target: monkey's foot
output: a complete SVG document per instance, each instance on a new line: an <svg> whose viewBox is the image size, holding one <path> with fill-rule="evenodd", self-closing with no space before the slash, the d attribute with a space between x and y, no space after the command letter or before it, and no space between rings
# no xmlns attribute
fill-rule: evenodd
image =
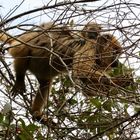
<svg viewBox="0 0 140 140"><path fill-rule="evenodd" d="M55 124L52 119L47 117L45 114L38 112L40 111L35 111L33 115L33 120L39 122L41 124L43 124L53 128L56 126L56 122Z"/></svg>
<svg viewBox="0 0 140 140"><path fill-rule="evenodd" d="M33 120L39 122L39 123L47 125L48 123L48 117L42 113L38 112L40 111L35 111L33 114Z"/></svg>
<svg viewBox="0 0 140 140"><path fill-rule="evenodd" d="M16 96L17 93L24 94L22 93L26 92L24 81L23 83L19 82L16 82L11 91L12 96Z"/></svg>

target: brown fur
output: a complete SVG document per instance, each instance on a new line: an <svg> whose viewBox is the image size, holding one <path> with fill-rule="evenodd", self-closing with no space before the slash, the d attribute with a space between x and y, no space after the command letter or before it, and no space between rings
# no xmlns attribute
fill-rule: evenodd
<svg viewBox="0 0 140 140"><path fill-rule="evenodd" d="M22 35L15 39L10 37L5 34L1 34L0 40L5 41L11 45L11 48L9 48L9 52L14 58L14 66L16 75L16 79L15 84L12 90L12 94L16 95L16 94L25 92L25 85L24 80L25 74L27 70L31 71L36 77L39 82L40 86L40 87L36 96L33 103L32 108L33 115L36 117L41 116L42 112L42 109L46 103L50 91L53 78L59 74L59 73L66 72L66 68L64 64L65 63L69 69L70 66L71 68L72 61L72 57L77 50L79 50L79 48L83 42L81 44L81 40L73 38L73 37L70 33L70 32L66 26L56 26L50 23L46 23L48 24L43 24L38 28L32 32L26 32Z"/></svg>
<svg viewBox="0 0 140 140"><path fill-rule="evenodd" d="M25 92L25 85L24 80L25 74L27 70L31 71L36 77L39 82L40 86L33 103L32 107L32 111L33 115L36 119L40 119L42 114L42 110L45 105L49 95L51 89L52 81L54 77L61 73L66 72L66 68L64 62L67 66L67 68L73 71L73 77L79 77L81 80L89 78L96 82L99 82L99 77L104 76L101 71L104 71L106 67L111 68L111 64L116 62L116 53L120 53L121 47L118 41L112 36L106 34L98 37L98 40L93 33L90 37L83 34L83 36L91 40L85 42L81 39L73 37L68 27L64 26L56 26L51 23L43 24L32 32L26 32L18 38L14 39L2 33L0 40L5 41L9 38L9 44L13 47L8 50L10 54L14 57L14 65L16 76L16 81L11 93L16 94ZM93 32L97 31L94 24ZM108 53L108 58L102 58L107 55ZM95 66L98 65L97 67L101 67L98 70ZM101 60L99 64L97 60Z"/></svg>

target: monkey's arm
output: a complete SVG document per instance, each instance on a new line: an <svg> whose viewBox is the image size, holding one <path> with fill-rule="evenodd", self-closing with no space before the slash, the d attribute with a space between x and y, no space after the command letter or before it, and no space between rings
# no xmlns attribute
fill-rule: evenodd
<svg viewBox="0 0 140 140"><path fill-rule="evenodd" d="M29 53L30 51L28 46L20 45L19 46L15 46L12 48L11 48L8 50L10 54L14 57L14 62L15 76L16 78L15 83L12 90L11 89L12 95L17 95L15 94L19 93L21 94L25 92L25 84L24 82L25 74L28 68L30 59L29 57Z"/></svg>

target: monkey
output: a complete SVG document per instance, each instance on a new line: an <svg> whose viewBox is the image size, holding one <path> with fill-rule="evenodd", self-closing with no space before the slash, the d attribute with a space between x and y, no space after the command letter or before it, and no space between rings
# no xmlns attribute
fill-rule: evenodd
<svg viewBox="0 0 140 140"><path fill-rule="evenodd" d="M18 37L11 37L6 33L0 33L0 40L10 44L8 51L14 59L14 64L15 74L16 80L11 92L15 95L19 93L22 94L26 92L24 80L26 71L29 70L37 79L39 83L39 89L32 104L31 110L33 117L33 119L38 121L42 120L42 124L43 123L47 122L47 118L41 118L43 114L42 110L45 106L47 104L47 100L51 91L51 87L53 79L59 74L66 72L70 69L72 72L72 77L77 78L84 82L87 81L88 78L92 80L93 82L98 83L100 78L105 76L103 72L106 68L110 69L113 67L117 66L117 55L121 53L121 48L122 48L120 44L115 37L109 34L100 35L100 33L96 29L95 23L93 29L91 28L88 29L92 32L84 32L87 34L81 34L86 38L90 40L85 41L82 37L80 38L73 37L71 32L67 26L62 26L56 25L52 23L45 23L36 28L32 31L28 31ZM104 56L109 55L107 58ZM88 28L87 24L85 28Z"/></svg>

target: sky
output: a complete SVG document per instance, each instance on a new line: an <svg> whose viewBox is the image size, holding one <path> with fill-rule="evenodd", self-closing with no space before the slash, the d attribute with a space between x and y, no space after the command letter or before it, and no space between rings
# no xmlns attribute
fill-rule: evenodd
<svg viewBox="0 0 140 140"><path fill-rule="evenodd" d="M0 7L0 15L3 17L7 16L8 13L8 16L10 12L12 16L16 15L20 13L23 13L24 11L28 11L35 8L38 8L44 5L50 1L51 1L51 4L54 4L55 1L59 2L64 1L70 1L68 0L0 0L0 5L3 7ZM108 4L113 3L114 0L101 0L102 1L94 2L90 3L90 4L88 3L89 6L99 6L106 2L107 1ZM32 22L40 22L38 21L43 22L51 19L49 19L49 14L48 17L45 17L45 19L41 16L37 17L39 18L33 19L32 18ZM41 12L39 13L35 13L35 15L38 14L38 15L42 13ZM19 5L21 4L21 5L19 8L18 5ZM121 0L117 1L119 2ZM15 11L13 10L16 9ZM11 12L14 11L13 13ZM50 14L52 13L48 13Z"/></svg>
<svg viewBox="0 0 140 140"><path fill-rule="evenodd" d="M68 0L0 0L0 6L3 6L1 7L0 8L0 16L3 18L7 18L5 17L9 16L13 17L11 16L17 15L26 11L30 11L29 10L41 7L50 1L51 1L52 5L55 1L59 2L64 1L70 1ZM53 13L47 13L48 11L45 13L45 16L42 16L43 13L44 15L43 11L37 13L35 13L31 15L25 16L19 19L17 19L10 24L14 24L16 21L16 24L26 20L26 23L32 23L34 24L39 23L46 22L51 20L50 17ZM88 3L89 6L100 6L107 1L107 4L111 5L113 3L120 2L120 1L124 2L126 1L130 1L130 0L101 0L97 2ZM132 3L133 2L140 4L140 1L138 0L131 0ZM112 13L106 13L106 17L112 16ZM32 16L32 17L39 16L30 20L28 19ZM140 11L136 11L134 12L139 13ZM21 5L20 6L20 7L17 6Z"/></svg>
<svg viewBox="0 0 140 140"><path fill-rule="evenodd" d="M30 11L29 10L41 7L50 1L51 1L51 4L54 4L54 2L68 1L70 0L0 0L0 6L3 6L1 7L0 8L0 16L3 18L5 18L10 15L11 16L17 15L26 11ZM44 14L43 12L40 12L32 14L32 16L32 17L37 16L39 17L35 18L34 18L25 22L28 23L26 22L36 23L40 23L44 22L49 21L51 20L49 16L53 13L48 13L48 16L47 13L48 11L45 13L46 15L45 17L40 14ZM90 6L102 6L103 4L103 3L111 5L113 3L120 2L120 1L124 2L126 1L130 1L130 0L100 0L97 2L93 2L89 4L88 2L89 7ZM25 16L19 19L16 19L16 23L20 21L21 22L30 18L28 17L31 16L31 15L27 15L29 16ZM139 0L135 1L137 0L131 0L132 3L133 2L140 4L140 2ZM106 16L110 16L113 14L111 13L106 13ZM137 12L136 10L136 13L139 13L139 11ZM20 6L20 7L17 6L21 5Z"/></svg>
<svg viewBox="0 0 140 140"><path fill-rule="evenodd" d="M8 13L11 13L12 16L16 15L20 13L22 13L29 10L36 8L38 8L44 5L42 4L45 3L45 0L0 0L0 4L2 7L0 9L0 15L3 17L7 16ZM21 5L20 6L20 7L17 6ZM15 11L13 10L16 9ZM24 20L23 17L22 19ZM40 19L35 19L38 20Z"/></svg>

